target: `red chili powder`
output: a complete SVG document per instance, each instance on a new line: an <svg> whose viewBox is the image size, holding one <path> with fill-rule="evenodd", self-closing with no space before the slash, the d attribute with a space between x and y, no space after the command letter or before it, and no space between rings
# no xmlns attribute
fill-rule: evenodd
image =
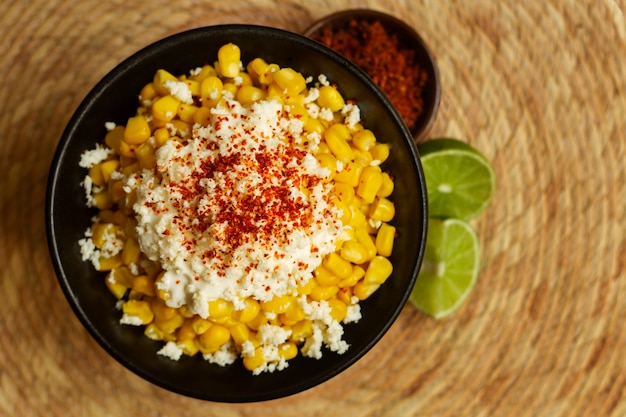
<svg viewBox="0 0 626 417"><path fill-rule="evenodd" d="M392 102L409 128L413 129L423 109L423 101L422 92L427 79L427 74L420 66L416 60L414 50L402 46L396 34L388 32L379 21L360 20L352 19L342 26L326 27L311 37L340 53L364 70L385 93Z"/></svg>

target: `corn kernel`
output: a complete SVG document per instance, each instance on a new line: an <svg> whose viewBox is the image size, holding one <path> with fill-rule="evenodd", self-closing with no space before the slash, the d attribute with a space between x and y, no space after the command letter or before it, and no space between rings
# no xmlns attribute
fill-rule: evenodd
<svg viewBox="0 0 626 417"><path fill-rule="evenodd" d="M345 241L341 247L340 255L343 259L356 264L361 264L367 261L369 258L367 249L362 244L354 240Z"/></svg>
<svg viewBox="0 0 626 417"><path fill-rule="evenodd" d="M194 356L199 350L197 345L195 339L183 339L185 340L181 340L177 341L177 346L182 349L184 355L190 356Z"/></svg>
<svg viewBox="0 0 626 417"><path fill-rule="evenodd" d="M109 271L114 269L122 265L121 254L118 254L111 257L100 257L97 270L100 271Z"/></svg>
<svg viewBox="0 0 626 417"><path fill-rule="evenodd" d="M309 296L312 300L318 301L327 300L331 298L336 295L340 288L336 285L326 286L316 285L312 290Z"/></svg>
<svg viewBox="0 0 626 417"><path fill-rule="evenodd" d="M179 315L179 314L176 308L171 307L167 305L161 300L155 298L151 302L151 307L156 319L161 320L167 320Z"/></svg>
<svg viewBox="0 0 626 417"><path fill-rule="evenodd" d="M344 288L340 288L336 295L338 300L343 301L346 305L350 305L352 304L352 300L353 294L352 287L346 287Z"/></svg>
<svg viewBox="0 0 626 417"><path fill-rule="evenodd" d="M367 252L367 259L370 260L376 255L377 251L374 240L370 234L368 233L367 229L363 227L355 228L355 236L358 242L363 245Z"/></svg>
<svg viewBox="0 0 626 417"><path fill-rule="evenodd" d="M139 163L139 166L143 169L153 169L156 165L155 149L149 142L145 142L137 147L135 150L135 155Z"/></svg>
<svg viewBox="0 0 626 417"><path fill-rule="evenodd" d="M386 257L380 256L376 256L371 260L367 269L364 276L363 281L366 284L383 284L391 274L393 270L393 267L391 263Z"/></svg>
<svg viewBox="0 0 626 417"><path fill-rule="evenodd" d="M234 311L232 314L233 319L242 323L246 323L254 319L258 314L260 310L260 306L258 302L251 298L247 298L244 300L245 306L243 309Z"/></svg>
<svg viewBox="0 0 626 417"><path fill-rule="evenodd" d="M250 339L251 332L249 327L243 323L239 323L229 329L232 337L234 341L237 345L241 345Z"/></svg>
<svg viewBox="0 0 626 417"><path fill-rule="evenodd" d="M370 218L374 220L378 220L384 222L388 222L392 220L395 214L395 207L393 203L389 200L385 198L378 198L372 205L370 211Z"/></svg>
<svg viewBox="0 0 626 417"><path fill-rule="evenodd" d="M117 125L112 130L108 131L105 137L104 141L107 146L115 151L119 154L120 147L120 143L124 136L124 130L125 130L124 126Z"/></svg>
<svg viewBox="0 0 626 417"><path fill-rule="evenodd" d="M322 264L336 276L341 279L348 277L352 271L352 265L347 261L339 256L336 252L332 252L323 259Z"/></svg>
<svg viewBox="0 0 626 417"><path fill-rule="evenodd" d="M236 98L241 104L245 106L264 99L266 95L265 91L261 89L251 85L243 85L237 90Z"/></svg>
<svg viewBox="0 0 626 417"><path fill-rule="evenodd" d="M258 368L265 364L265 359L261 348L256 348L253 355L249 356L243 356L243 363L245 368L251 371L253 371Z"/></svg>
<svg viewBox="0 0 626 417"><path fill-rule="evenodd" d="M395 227L384 222L379 229L376 237L375 244L377 251L378 255L387 257L391 255L396 231Z"/></svg>
<svg viewBox="0 0 626 417"><path fill-rule="evenodd" d="M268 312L279 314L283 313L288 310L291 305L293 301L293 297L286 295L281 296L277 296L273 297L270 301L265 301L260 304L262 310Z"/></svg>
<svg viewBox="0 0 626 417"><path fill-rule="evenodd" d="M357 265L353 265L353 272L346 278L340 281L337 285L342 289L349 288L355 286L364 275L365 271L362 266Z"/></svg>
<svg viewBox="0 0 626 417"><path fill-rule="evenodd" d="M305 318L305 314L303 309L296 303L292 303L289 309L282 313L279 318L282 324L286 326L292 326Z"/></svg>
<svg viewBox="0 0 626 417"><path fill-rule="evenodd" d="M219 48L218 53L218 69L222 76L229 78L233 78L239 75L240 67L241 52L239 47L232 43L228 43Z"/></svg>
<svg viewBox="0 0 626 417"><path fill-rule="evenodd" d="M156 324L152 323L149 323L144 330L144 335L153 340L157 340L158 341L164 340L165 334Z"/></svg>
<svg viewBox="0 0 626 417"><path fill-rule="evenodd" d="M333 154L339 161L348 162L354 158L354 152L347 140L349 137L349 132L346 136L343 131L344 126L340 124L333 124L324 132L324 139Z"/></svg>
<svg viewBox="0 0 626 417"><path fill-rule="evenodd" d="M252 78L254 83L260 83L260 79L262 75L266 71L268 67L268 63L261 58L256 58L250 61L246 67L248 73Z"/></svg>
<svg viewBox="0 0 626 417"><path fill-rule="evenodd" d="M278 353L284 360L288 360L292 359L297 356L298 350L297 346L292 342L285 342L278 347Z"/></svg>
<svg viewBox="0 0 626 417"><path fill-rule="evenodd" d="M137 317L141 320L143 324L147 324L153 321L154 315L151 309L149 301L135 300L128 300L122 304L122 309L123 313L129 316Z"/></svg>
<svg viewBox="0 0 626 417"><path fill-rule="evenodd" d="M370 297L380 286L379 284L366 284L362 281L355 285L353 289L353 293L358 299L362 301Z"/></svg>
<svg viewBox="0 0 626 417"><path fill-rule="evenodd" d="M297 343L301 343L302 342L313 334L313 328L311 320L302 320L292 326L292 332L289 339Z"/></svg>
<svg viewBox="0 0 626 417"><path fill-rule="evenodd" d="M153 86L157 94L161 96L165 96L169 94L169 90L165 87L165 83L169 80L170 81L179 81L176 77L167 71L162 69L157 70L153 79Z"/></svg>
<svg viewBox="0 0 626 417"><path fill-rule="evenodd" d="M178 328L176 336L178 341L190 340L195 338L196 334L191 324L191 320L185 320L183 324ZM182 314L181 317L183 317Z"/></svg>
<svg viewBox="0 0 626 417"><path fill-rule="evenodd" d="M172 120L177 114L180 105L180 101L176 98L168 94L156 100L152 105L152 113L153 117L159 120L164 122L168 122Z"/></svg>
<svg viewBox="0 0 626 417"><path fill-rule="evenodd" d="M213 353L220 349L221 346L230 340L231 335L229 329L225 327L218 324L213 324L208 330L197 337L198 344L198 348L204 353Z"/></svg>
<svg viewBox="0 0 626 417"><path fill-rule="evenodd" d="M327 85L319 88L319 96L317 100L319 106L323 108L327 108L333 112L336 112L342 109L345 104L343 97L335 87Z"/></svg>
<svg viewBox="0 0 626 417"><path fill-rule="evenodd" d="M209 321L204 319L199 316L194 316L191 321L191 324L192 328L197 335L200 335L206 332L212 325L213 324Z"/></svg>
<svg viewBox="0 0 626 417"><path fill-rule="evenodd" d="M391 195L394 189L394 183L391 177L388 173L384 172L382 174L382 179L381 186L378 191L377 194L378 197L387 197Z"/></svg>
<svg viewBox="0 0 626 417"><path fill-rule="evenodd" d="M197 123L205 127L209 125L211 120L212 114L209 108L204 106L198 109L194 115L194 123Z"/></svg>
<svg viewBox="0 0 626 417"><path fill-rule="evenodd" d="M189 123L194 123L194 117L199 107L189 104L185 103L181 103L177 112L178 117L184 122Z"/></svg>
<svg viewBox="0 0 626 417"><path fill-rule="evenodd" d="M286 91L288 95L293 96L298 94L303 91L306 87L306 82L304 78L301 74L290 68L283 68L273 73L273 80L282 90Z"/></svg>
<svg viewBox="0 0 626 417"><path fill-rule="evenodd" d="M116 299L120 300L127 293L128 287L120 283L114 278L115 274L113 269L107 275L105 279L105 284L109 291L114 295Z"/></svg>
<svg viewBox="0 0 626 417"><path fill-rule="evenodd" d="M230 301L222 299L217 299L208 302L209 317L214 318L218 318L230 316L233 311L233 303Z"/></svg>
<svg viewBox="0 0 626 417"><path fill-rule="evenodd" d="M330 314L332 318L339 322L343 321L347 314L347 304L337 298L332 298L328 300L329 307L330 305L331 310Z"/></svg>
<svg viewBox="0 0 626 417"><path fill-rule="evenodd" d="M381 144L379 143L370 148L370 152L372 156L372 158L380 163L384 162L389 157L390 149L390 148L389 144Z"/></svg>
<svg viewBox="0 0 626 417"><path fill-rule="evenodd" d="M310 294L312 289L316 284L315 280L311 279L309 279L304 285L300 285L297 289L298 294L302 295L306 295Z"/></svg>
<svg viewBox="0 0 626 417"><path fill-rule="evenodd" d="M151 278L146 275L135 276L132 280L131 284L131 288L133 290L149 296L155 296L154 282Z"/></svg>
<svg viewBox="0 0 626 417"><path fill-rule="evenodd" d="M246 323L252 330L258 330L260 327L268 322L268 318L264 312L260 311L254 318Z"/></svg>
<svg viewBox="0 0 626 417"><path fill-rule="evenodd" d="M362 151L369 151L376 143L376 138L372 131L367 129L363 129L354 135L352 141L356 148Z"/></svg>
<svg viewBox="0 0 626 417"><path fill-rule="evenodd" d="M356 191L356 194L360 196L365 203L370 204L374 201L381 186L383 180L381 171L378 166L368 166L363 168Z"/></svg>
<svg viewBox="0 0 626 417"><path fill-rule="evenodd" d="M173 317L168 319L157 319L155 318L154 322L164 333L169 334L173 334L178 329L182 326L185 321L185 318L178 314Z"/></svg>
<svg viewBox="0 0 626 417"><path fill-rule="evenodd" d="M323 286L328 286L337 284L339 282L339 278L331 272L328 268L323 265L319 265L314 271L314 275L318 283Z"/></svg>
<svg viewBox="0 0 626 417"><path fill-rule="evenodd" d="M140 90L139 98L142 103L148 101L150 101L156 97L158 93L157 92L155 88L153 83L152 82L147 84Z"/></svg>

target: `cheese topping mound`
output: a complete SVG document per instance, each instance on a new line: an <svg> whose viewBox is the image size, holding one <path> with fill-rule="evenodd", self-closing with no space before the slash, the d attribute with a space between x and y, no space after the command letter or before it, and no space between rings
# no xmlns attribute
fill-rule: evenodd
<svg viewBox="0 0 626 417"><path fill-rule="evenodd" d="M245 109L238 101L228 98L223 106L212 109L211 121L207 127L194 126L191 138L182 142L170 139L156 151L156 170L145 170L126 179L125 192L136 192L137 199L133 209L137 213L139 242L142 250L150 260L159 262L165 271L157 282L157 287L170 295L167 304L172 307L187 305L190 310L204 318L208 317L208 301L220 298L232 301L237 309L247 296L263 301L294 291L296 287L306 283L324 256L335 250L335 242L343 229L339 212L330 201L331 184L323 180L330 174L309 151L317 146L315 136L308 136L303 132L301 120L288 116L282 104L273 100L260 101Z"/></svg>

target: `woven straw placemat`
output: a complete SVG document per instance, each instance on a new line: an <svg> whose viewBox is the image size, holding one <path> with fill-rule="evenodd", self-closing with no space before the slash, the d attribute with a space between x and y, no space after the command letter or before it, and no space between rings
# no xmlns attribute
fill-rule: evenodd
<svg viewBox="0 0 626 417"><path fill-rule="evenodd" d="M626 6L622 0L573 1L555 0L444 2L424 0L235 0L123 1L34 0L1 2L0 111L0 260L0 415L7 416L302 416L626 416L626 275L625 271L626 139ZM373 7L405 19L423 35L438 58L443 88L440 112L430 136L455 136L470 142L492 160L498 177L498 192L489 210L475 222L483 250L481 275L474 291L460 310L447 320L433 321L407 306L382 342L346 372L320 386L285 399L256 404L234 405L208 403L173 394L147 383L115 362L94 342L73 315L57 283L48 256L43 217L45 187L51 157L66 122L86 93L107 71L136 50L160 38L182 30L217 23L257 23L301 32L314 20L341 8Z"/></svg>

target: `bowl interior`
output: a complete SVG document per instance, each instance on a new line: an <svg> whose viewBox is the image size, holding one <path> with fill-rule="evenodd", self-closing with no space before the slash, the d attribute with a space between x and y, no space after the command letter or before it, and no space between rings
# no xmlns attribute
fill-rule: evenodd
<svg viewBox="0 0 626 417"><path fill-rule="evenodd" d="M60 285L77 316L96 341L118 361L136 374L161 387L191 397L220 402L246 402L267 400L293 394L321 383L342 371L359 359L382 337L403 308L420 266L426 234L426 196L424 180L416 148L410 134L384 96L364 73L339 55L306 37L277 29L246 25L222 25L196 29L169 37L145 48L123 62L97 84L80 105L63 133L52 163L46 199L46 218L50 252ZM104 138L106 121L122 124L136 111L138 91L150 80L157 69L164 68L175 74L188 73L190 69L215 61L218 47L231 41L241 47L243 64L258 56L282 66L291 66L306 75L325 74L332 82L336 82L344 97L355 99L360 106L363 121L383 141L390 143L393 149L386 167L395 178L396 186L393 196L397 212L394 223L399 233L392 258L395 271L378 292L362 304L362 318L360 323L345 325L345 339L351 346L347 353L340 355L325 350L321 360L298 357L284 371L254 376L238 361L226 368L210 364L199 356L182 358L176 362L156 354L162 345L145 337L142 328L119 325L120 312L115 309L115 301L104 286L104 274L94 270L91 265L81 260L78 244L95 212L86 208L82 181L87 172L77 165L82 152L92 148Z"/></svg>
<svg viewBox="0 0 626 417"><path fill-rule="evenodd" d="M325 28L337 28L344 27L352 20L373 22L377 21L381 23L385 29L397 36L399 44L403 47L413 49L416 61L427 75L427 81L422 90L423 104L423 110L416 121L414 127L411 132L417 142L422 141L430 129L435 119L439 107L441 91L439 72L435 58L427 44L415 29L404 21L386 13L369 9L353 9L340 11L326 16L315 22L304 31L304 36L313 37L320 34Z"/></svg>

